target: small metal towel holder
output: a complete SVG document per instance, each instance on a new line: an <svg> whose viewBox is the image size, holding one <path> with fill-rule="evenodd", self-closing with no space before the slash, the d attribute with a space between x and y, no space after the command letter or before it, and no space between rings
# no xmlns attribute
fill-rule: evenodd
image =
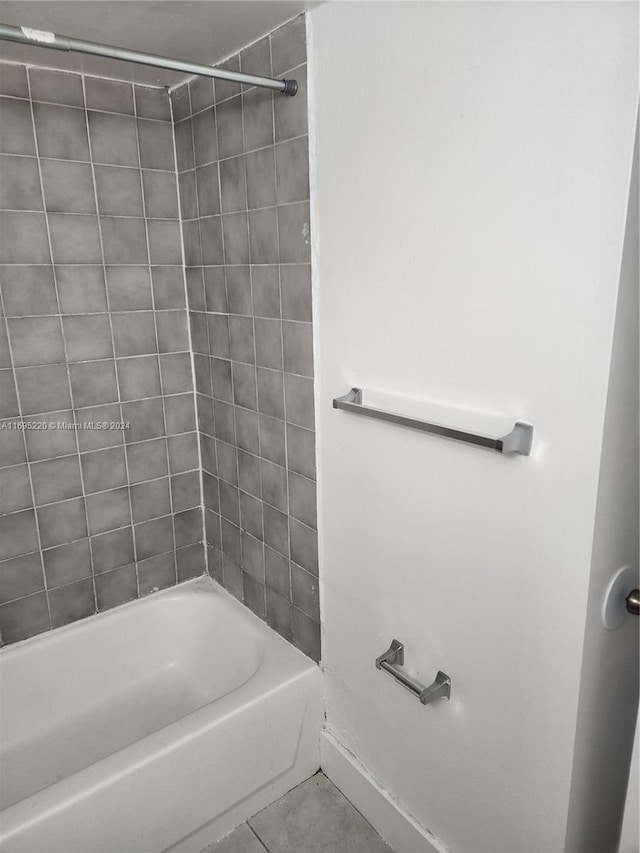
<svg viewBox="0 0 640 853"><path fill-rule="evenodd" d="M501 437L495 438L425 421L420 419L364 405L362 398L362 389L354 387L346 395L333 399L333 407L354 413L450 438L494 450L503 454L513 453L526 456L530 455L533 437L533 425L521 422L516 422L511 432Z"/></svg>
<svg viewBox="0 0 640 853"><path fill-rule="evenodd" d="M435 681L430 685L426 687L398 668L404 665L404 644L393 638L389 649L375 661L376 668L384 670L393 676L399 683L413 694L417 696L422 704L426 705L438 699L449 700L451 691L451 679L445 672L438 671Z"/></svg>

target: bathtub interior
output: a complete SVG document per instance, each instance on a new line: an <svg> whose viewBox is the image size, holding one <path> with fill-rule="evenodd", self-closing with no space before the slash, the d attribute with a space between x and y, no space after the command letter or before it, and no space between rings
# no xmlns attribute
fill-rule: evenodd
<svg viewBox="0 0 640 853"><path fill-rule="evenodd" d="M152 596L5 649L0 654L0 745L0 802L3 809L131 744L237 689L257 672L262 654L259 632L263 626L246 619L239 620L224 591L211 582L196 581Z"/></svg>

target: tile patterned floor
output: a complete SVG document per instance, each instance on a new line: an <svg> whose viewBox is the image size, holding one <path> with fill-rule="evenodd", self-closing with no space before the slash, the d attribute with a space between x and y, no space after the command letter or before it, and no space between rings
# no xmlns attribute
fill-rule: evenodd
<svg viewBox="0 0 640 853"><path fill-rule="evenodd" d="M391 849L339 790L320 772L289 792L282 798L261 811L220 841L206 848L202 853L281 853L394 853Z"/></svg>

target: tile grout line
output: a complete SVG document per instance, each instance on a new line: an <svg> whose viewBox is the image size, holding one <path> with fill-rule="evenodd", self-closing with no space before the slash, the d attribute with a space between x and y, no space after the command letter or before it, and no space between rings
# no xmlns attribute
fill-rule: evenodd
<svg viewBox="0 0 640 853"><path fill-rule="evenodd" d="M193 127L192 114L191 85L187 82L184 86L189 104L189 113L191 144L193 159L193 189L195 196L195 209L198 226L198 237L200 248L200 265L196 267L199 271L201 294L204 304L205 313L207 307L204 280L202 236L200 229L200 195L198 187L198 168L196 160L195 143L195 132ZM199 392L195 366L195 346L193 342L192 325L191 320L194 312L192 308L188 284L186 280L186 271L187 267L185 254L184 258L185 270L185 293L193 370L194 405L198 435L198 442L202 442L199 417L201 404L198 398ZM204 484L204 471L201 452L200 463L200 479L202 515L202 536L206 571L210 576L208 540L206 528L206 510ZM212 394L213 382L210 359L207 359L208 384ZM210 335L208 321L206 325L207 349L210 353ZM181 184L180 176L185 183L185 176L192 170L184 170L178 178L179 190ZM213 108L214 128L217 143L217 126L215 122L215 109ZM216 454L216 474L217 472L217 455L214 443L214 454ZM178 175L177 155L176 151L176 171ZM214 83L212 79L211 84L212 96ZM174 139L175 137L175 122L174 124Z"/></svg>
<svg viewBox="0 0 640 853"><path fill-rule="evenodd" d="M115 340L109 290L107 279L107 269L101 218L99 214L100 209L98 197L92 141L89 122L89 111L85 109L85 123L89 153L97 221L102 261L102 268L106 303L113 355L115 380L120 423L124 425L124 417L119 373L117 369ZM131 535L133 547L134 566L136 556L129 474L127 451L124 433L122 433L122 449L125 465L129 511L129 516L131 523ZM87 528L91 557L92 575L96 592L96 611L98 611L96 576L93 554L92 534L89 527L87 510ZM82 75L83 92L86 100L85 83L84 75ZM136 566L136 592L139 598L138 590L137 570Z"/></svg>
<svg viewBox="0 0 640 853"><path fill-rule="evenodd" d="M249 818L245 823L249 829L267 853L272 853L257 833L253 828L249 822Z"/></svg>
<svg viewBox="0 0 640 853"><path fill-rule="evenodd" d="M175 517L173 497L173 486L169 456L168 437L165 396L162 392L162 374L160 364L160 344L157 323L157 314L155 308L155 294L153 286L151 250L149 235L149 223L147 214L146 195L144 188L139 128L139 120L137 114L137 105L134 91L134 113L137 151L142 202L142 207L145 230L146 247L148 263L149 286L151 291L151 299L156 351L155 355L160 383L160 396L162 408L163 426L163 432L167 470L167 475L173 544L174 566L174 577L176 584L178 580L178 570L176 548L175 525ZM140 581L138 563L138 545L135 526L129 472L127 466L127 477L130 500L136 574L137 593L140 598ZM180 211L178 198L178 216Z"/></svg>
<svg viewBox="0 0 640 853"><path fill-rule="evenodd" d="M213 109L216 138L216 163L217 185L220 214L221 237L224 278L226 328L229 345L230 392L232 404L233 431L236 460L236 479L238 466L237 459L237 422L235 404L235 390L232 365L231 340L229 317L229 285L227 273L227 250L225 236L225 221L223 217L222 186L220 163L220 143L218 107L215 82L213 86L214 105ZM224 588L232 592L230 581L227 576L226 561L232 562L226 551L223 534L222 496L220 486L220 476L218 435L215 420L215 392L212 379L212 397L211 402L212 422L212 430L216 434L214 443L216 463L216 486L218 498L218 520L222 561L221 571ZM212 358L211 341L209 330L209 323L207 320L209 347L209 357ZM242 586L242 596L240 600L244 602L244 584L241 574ZM240 562L242 562L241 541L240 537ZM241 572L243 567L238 566Z"/></svg>
<svg viewBox="0 0 640 853"><path fill-rule="evenodd" d="M272 116L272 130L274 142L274 167L276 200L276 222L278 261L278 290L280 317L280 331L283 374L282 378L283 386L283 419L285 423L284 432L285 454L285 464L287 519L287 547L288 555L287 559L288 577L288 598L290 618L289 633L289 639L293 640L293 590L291 564L291 523L289 477L288 438L286 426L287 422L287 409L284 352L284 327L282 317L282 278L280 264L281 258L280 235L280 221L277 215L278 201L278 167L275 147L276 137L275 104ZM269 39L270 53L272 46L272 38L271 33Z"/></svg>
<svg viewBox="0 0 640 853"><path fill-rule="evenodd" d="M256 392L256 402L258 422L258 442L259 454L262 449L262 441L259 418L260 409L255 328L255 311L253 305L253 288L251 236L246 166L247 146L245 120L245 98L248 90L241 86L240 102L241 106L242 141L242 158L241 163L244 182L244 193L248 256L249 260L249 275L252 311L251 318L251 325L253 340L253 375ZM260 488L260 513L262 541L261 540L262 584L262 605L263 613L260 617L266 620L266 579L264 535L264 507L262 499L262 464L259 468ZM242 532L243 510L240 496L239 457L239 449L236 442L236 459L238 479L238 499L240 516L241 542L241 558L244 565L244 547ZM242 68L241 51L238 55L240 68ZM243 589L245 568L242 564L243 580ZM271 66L271 54L269 46L269 62ZM270 110L273 116L273 105Z"/></svg>
<svg viewBox="0 0 640 853"><path fill-rule="evenodd" d="M31 499L33 506L33 521L35 526L36 536L40 558L40 564L42 576L43 588L49 619L49 625L51 629L51 616L48 598L46 591L46 579L44 565L43 552L41 546L40 535L35 504L35 499L30 468L28 462L25 431L21 429L22 437L22 445L25 462L16 464L25 464L27 468L27 474ZM4 325L9 355L18 411L18 418L22 419L20 399L18 393L17 379L15 371L13 353L8 332L8 322L4 310L4 304L2 290L0 287L0 308L3 312L2 321ZM0 646L4 645L0 631ZM17 557L8 557L9 561Z"/></svg>
<svg viewBox="0 0 640 853"><path fill-rule="evenodd" d="M66 361L67 355L67 343L62 320L61 309L49 219L46 203L38 138L33 101L31 97L31 73L25 69L29 99L29 103L40 190L42 199L43 211L54 291L59 314L58 321L65 359L65 369L70 403L73 411L73 400L69 367ZM49 614L50 628L53 628L53 622L48 585L44 563L44 550L42 546L38 508L36 503L31 464L29 460L29 454L27 448L27 460L33 500L35 517L46 598ZM88 537L88 515L86 505L78 439L76 433L74 437L76 450L75 456L77 460L84 511L84 518ZM97 612L97 599L95 583L92 579L94 612ZM93 563L91 553L91 546L89 541L90 556L93 578ZM22 413L22 402L19 407ZM16 389L17 387L17 373L16 375ZM11 350L13 358L13 346Z"/></svg>

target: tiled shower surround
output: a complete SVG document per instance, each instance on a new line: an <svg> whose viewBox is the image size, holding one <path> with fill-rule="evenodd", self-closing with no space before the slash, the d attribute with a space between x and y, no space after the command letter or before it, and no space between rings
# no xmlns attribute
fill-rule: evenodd
<svg viewBox="0 0 640 853"><path fill-rule="evenodd" d="M295 99L199 78L173 94L173 120L166 90L17 65L0 65L0 278L3 316L0 326L0 632L3 645L75 620L207 571L277 630L317 660L319 655L312 372L304 20L300 18L229 60L230 66L276 77L292 69L302 87ZM185 272L191 323L189 331L185 299ZM57 424L92 424L93 428L67 428Z"/></svg>
<svg viewBox="0 0 640 853"><path fill-rule="evenodd" d="M296 78L300 90L294 98L222 81L197 78L172 93L199 426L202 450L205 520L209 573L268 623L317 660L320 655L314 431L305 24L302 16L230 58L222 67L258 75Z"/></svg>
<svg viewBox="0 0 640 853"><path fill-rule="evenodd" d="M5 644L94 613L203 571L200 474L184 288L170 106L166 92L72 74L14 65L1 67L0 274L3 309L0 408L0 469L0 631ZM105 429L65 429L72 423L106 425Z"/></svg>

